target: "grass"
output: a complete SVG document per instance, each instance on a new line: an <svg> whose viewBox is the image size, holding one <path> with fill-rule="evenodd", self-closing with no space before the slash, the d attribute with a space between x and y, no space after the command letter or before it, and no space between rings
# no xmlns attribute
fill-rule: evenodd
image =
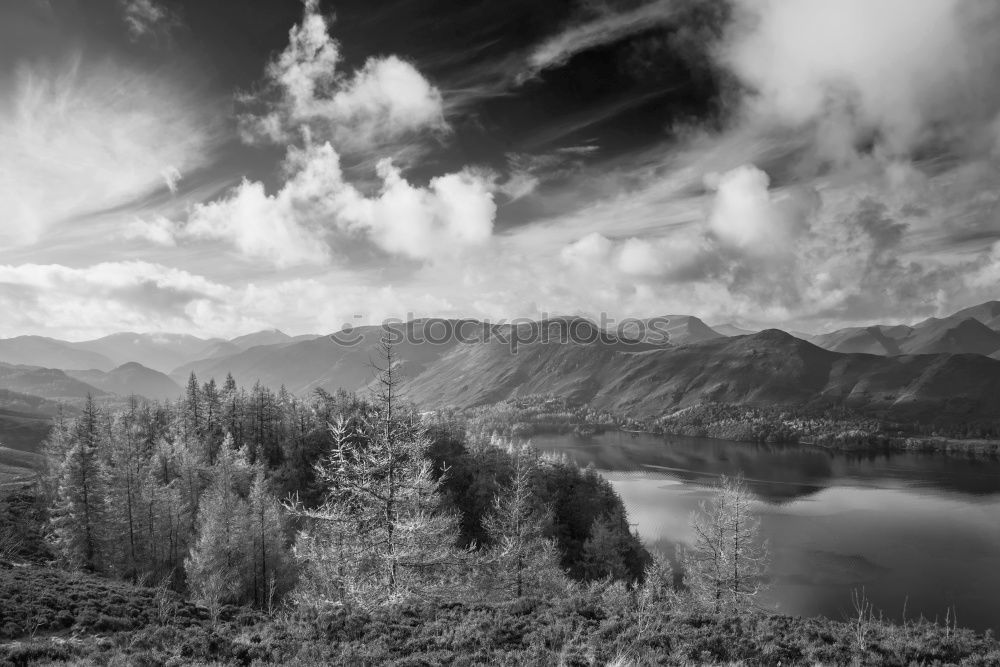
<svg viewBox="0 0 1000 667"><path fill-rule="evenodd" d="M621 595L588 590L554 601L527 599L503 603L448 603L388 608L369 613L339 611L308 615L285 612L273 618L231 607L214 626L205 611L166 591L32 566L0 570L1 630L0 665L57 664L96 665L280 664L439 665L620 665L665 664L810 665L823 664L890 665L1000 665L1000 646L991 637L925 622L900 626L869 619L860 643L857 623L767 615L718 618L676 609L642 610L621 602Z"/></svg>

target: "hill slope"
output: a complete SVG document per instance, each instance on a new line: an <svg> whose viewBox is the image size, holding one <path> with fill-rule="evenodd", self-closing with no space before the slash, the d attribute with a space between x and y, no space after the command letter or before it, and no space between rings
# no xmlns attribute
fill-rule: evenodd
<svg viewBox="0 0 1000 667"><path fill-rule="evenodd" d="M68 375L103 391L126 397L133 394L155 400L166 400L175 399L183 393L181 386L166 375L135 362L129 362L106 373L94 370L88 371L67 371Z"/></svg>
<svg viewBox="0 0 1000 667"><path fill-rule="evenodd" d="M105 392L87 383L70 376L62 370L23 365L12 365L0 363L0 388L57 401L83 399L89 394L95 397L105 395Z"/></svg>
<svg viewBox="0 0 1000 667"><path fill-rule="evenodd" d="M42 367L81 370L93 369L110 370L116 365L111 359L101 353L76 347L76 344L39 336L20 336L13 338L0 340L0 362L15 365L40 366Z"/></svg>
<svg viewBox="0 0 1000 667"><path fill-rule="evenodd" d="M774 407L845 408L906 421L927 416L950 419L995 418L1000 414L1000 363L975 354L884 357L829 352L776 329L748 336L713 340L680 347L633 351L606 345L532 345L513 353L496 344L458 346L403 386L409 398L422 405L468 407L531 394L552 394L610 410L642 416L656 416L681 408L708 402Z"/></svg>
<svg viewBox="0 0 1000 667"><path fill-rule="evenodd" d="M219 341L217 339L209 340L182 334L140 334L127 332L114 334L98 339L70 344L77 349L97 353L109 359L114 363L108 368L93 366L88 367L107 371L130 362L136 362L148 368L167 373L180 365L205 356L204 351ZM43 365L53 367L64 368L54 361Z"/></svg>
<svg viewBox="0 0 1000 667"><path fill-rule="evenodd" d="M972 353L990 356L1000 351L1000 302L993 301L965 309L945 318L930 318L911 326L903 325L878 325L866 327L854 327L805 338L811 342L831 351L849 353L858 352L885 355L911 354Z"/></svg>

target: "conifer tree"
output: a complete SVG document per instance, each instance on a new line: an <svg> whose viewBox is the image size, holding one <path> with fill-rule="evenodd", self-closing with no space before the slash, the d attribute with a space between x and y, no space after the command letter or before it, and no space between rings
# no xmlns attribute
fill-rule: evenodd
<svg viewBox="0 0 1000 667"><path fill-rule="evenodd" d="M494 545L486 554L490 585L501 598L519 598L528 593L537 594L541 591L563 588L566 582L565 576L559 566L559 554L554 542L544 535L551 518L534 494L532 478L537 469L538 456L529 445L509 449L515 465L510 484L496 496L493 511L484 518L484 529Z"/></svg>
<svg viewBox="0 0 1000 667"><path fill-rule="evenodd" d="M99 410L92 397L88 395L83 411L73 427L69 446L59 470L57 487L51 522L53 547L63 561L75 567L99 572L104 566L106 523L106 470L101 458L100 445L101 431Z"/></svg>
<svg viewBox="0 0 1000 667"><path fill-rule="evenodd" d="M195 373L192 371L189 376L184 401L185 428L190 437L196 438L200 436L202 427L201 391Z"/></svg>
<svg viewBox="0 0 1000 667"><path fill-rule="evenodd" d="M614 520L607 516L602 516L595 519L591 527L590 534L584 544L583 551L583 560L584 574L588 580L595 580L609 578L617 580L627 580L629 573L624 557L624 551L627 546L620 522Z"/></svg>
<svg viewBox="0 0 1000 667"><path fill-rule="evenodd" d="M221 449L213 470L214 478L203 496L199 513L197 538L184 564L190 587L196 597L212 608L220 604L244 601L246 587L245 582L250 570L247 546L251 539L248 529L249 508L245 498L251 472L245 449L234 450L227 441Z"/></svg>
<svg viewBox="0 0 1000 667"><path fill-rule="evenodd" d="M751 607L755 598L763 588L768 558L767 545L759 539L759 522L751 512L752 496L742 477L732 478L723 477L713 498L703 502L691 520L696 537L694 545L683 553L686 583L697 600L715 613L730 612L744 612Z"/></svg>
<svg viewBox="0 0 1000 667"><path fill-rule="evenodd" d="M111 521L114 531L123 538L117 541L117 568L125 577L134 578L143 567L145 552L142 525L142 484L146 476L149 459L144 449L140 431L138 402L132 395L126 409L113 418L109 448L109 492L110 505L117 509Z"/></svg>
<svg viewBox="0 0 1000 667"><path fill-rule="evenodd" d="M294 552L302 567L296 598L300 603L312 606L347 604L370 607L415 596L430 597L451 586L466 573L467 555L455 549L459 534L459 516L444 507L439 481L434 478L426 453L429 442L421 430L400 414L394 350L386 338L381 345L384 365L378 369L378 410L373 419L351 426L341 417L330 427L334 445L331 453L317 468L317 477L328 489L326 501L317 510L294 505L292 510L309 521L309 526L298 537Z"/></svg>

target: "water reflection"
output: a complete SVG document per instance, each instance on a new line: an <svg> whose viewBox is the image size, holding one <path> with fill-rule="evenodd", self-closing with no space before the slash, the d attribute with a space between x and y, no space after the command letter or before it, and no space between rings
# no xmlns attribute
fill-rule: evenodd
<svg viewBox="0 0 1000 667"><path fill-rule="evenodd" d="M783 613L844 617L850 608L850 590L863 587L873 602L892 618L920 616L943 618L949 606L957 609L960 624L981 629L1000 629L1000 577L995 574L1000 562L1000 464L914 453L854 455L809 448L753 445L706 439L608 433L585 440L570 436L535 437L534 443L541 450L564 453L582 465L593 464L611 480L629 508L631 518L649 545L672 556L677 546L693 541L687 519L720 475L743 473L759 500L756 508L773 553L772 571L775 583L766 602Z"/></svg>

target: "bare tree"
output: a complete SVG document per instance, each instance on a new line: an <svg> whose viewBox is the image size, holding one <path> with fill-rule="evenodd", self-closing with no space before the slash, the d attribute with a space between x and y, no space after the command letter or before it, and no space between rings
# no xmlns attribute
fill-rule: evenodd
<svg viewBox="0 0 1000 667"><path fill-rule="evenodd" d="M694 545L685 551L682 558L685 571L685 580L695 599L716 613L746 611L752 607L756 597L763 589L768 560L767 544L759 539L759 521L751 512L752 496L742 477L732 478L723 477L713 498L701 503L691 522L696 537Z"/></svg>

